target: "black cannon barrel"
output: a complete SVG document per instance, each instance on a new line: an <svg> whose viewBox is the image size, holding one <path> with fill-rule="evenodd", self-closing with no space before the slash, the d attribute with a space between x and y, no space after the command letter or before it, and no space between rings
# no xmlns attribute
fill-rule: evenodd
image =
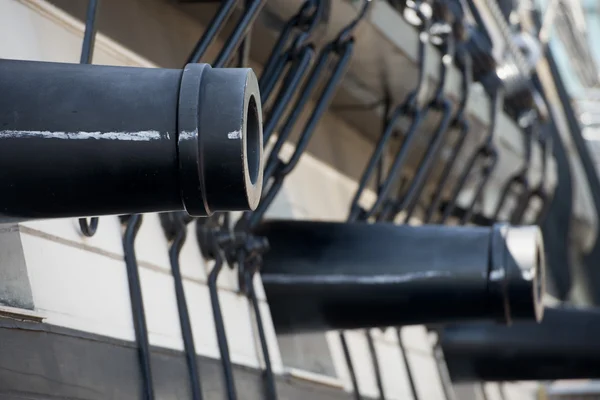
<svg viewBox="0 0 600 400"><path fill-rule="evenodd" d="M600 378L600 311L596 309L583 310L567 309L546 309L543 320L539 324L522 321L507 327L492 324L476 323L450 325L441 330L440 339L444 355L453 381L492 381L582 379Z"/></svg>
<svg viewBox="0 0 600 400"><path fill-rule="evenodd" d="M514 319L540 320L542 313L541 300L543 285L544 264L542 239L538 227L514 227L499 224L493 227L458 227L429 225L417 227L380 223L375 224L295 221L269 221L259 226L256 233L268 238L270 249L265 255L261 275L275 324L279 332L290 332L332 329L351 329L468 320L492 319L508 322Z"/></svg>
<svg viewBox="0 0 600 400"><path fill-rule="evenodd" d="M7 60L0 60L0 162L1 221L185 210L193 216L205 216L217 211L250 210L258 205L262 187L262 113L257 79L250 68L212 68L206 64L189 64L183 70L84 65Z"/></svg>

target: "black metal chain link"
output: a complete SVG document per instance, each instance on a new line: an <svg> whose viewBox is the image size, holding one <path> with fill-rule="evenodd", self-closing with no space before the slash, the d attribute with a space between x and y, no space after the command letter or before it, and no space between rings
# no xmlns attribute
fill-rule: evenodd
<svg viewBox="0 0 600 400"><path fill-rule="evenodd" d="M492 218L496 221L500 219L505 206L511 196L516 197L515 205L508 220L513 224L519 224L522 214L518 212L521 204L528 200L530 188L528 176L531 164L532 142L533 137L538 135L537 130L539 127L538 117L536 113L528 122L522 133L524 141L524 157L523 164L519 170L511 177L507 181L501 190L499 198Z"/></svg>
<svg viewBox="0 0 600 400"><path fill-rule="evenodd" d="M304 60L307 54L314 56L314 49L312 45L309 41L314 33L322 17L324 5L324 2L320 0L307 0L301 7L297 14L292 17L285 25L266 63L262 73L259 79L259 86L263 103L267 104L276 85L281 78L287 64L290 64L290 70L297 69L307 69L306 61L300 62L300 60ZM295 91L298 84L294 84L295 80L290 76L283 80L287 83L283 86L291 85ZM263 133L267 141L270 136L272 130L263 129ZM273 110L269 119L272 119ZM279 100L274 102L279 105ZM294 32L295 36L291 37ZM265 134L268 130L269 134Z"/></svg>
<svg viewBox="0 0 600 400"><path fill-rule="evenodd" d="M466 107L468 103L469 95L472 82L472 61L470 55L463 49L462 53L459 51L461 63L460 64L462 78L460 103L452 125L454 128L458 129L458 137L453 147L443 170L433 197L428 205L423 219L426 224L432 221L441 204L444 192L449 184L454 165L456 164L459 155L467 142L466 139L468 135L470 127L469 123L466 117Z"/></svg>
<svg viewBox="0 0 600 400"><path fill-rule="evenodd" d="M179 255L186 238L187 224L193 220L183 213L169 213L161 215L161 221L167 238L171 240L169 255L174 282L178 309L190 384L191 393L194 400L199 400L203 398L199 376L195 347L190 319L179 264ZM224 367L225 386L228 398L232 400L237 398L223 320L218 295L216 279L223 266L218 256L216 262L208 278L208 284L217 334L217 339ZM265 0L249 0L242 15L233 31L228 37L214 62L212 67L224 67L245 39ZM194 49L187 62L197 62L201 60L208 48L216 38L236 3L227 1L223 3Z"/></svg>
<svg viewBox="0 0 600 400"><path fill-rule="evenodd" d="M223 67L232 56L234 52L248 33L252 25L266 1L267 0L250 0L246 5L245 9L238 21L234 29L228 37L215 60L210 64L214 67ZM222 2L220 7L188 58L187 63L196 63L203 59L206 52L210 46L215 40L220 32L237 4L237 0L226 0Z"/></svg>
<svg viewBox="0 0 600 400"><path fill-rule="evenodd" d="M439 84L431 101L422 110L415 107L420 96L425 75L425 46L429 41L428 34L433 31L440 32L441 25L430 25L429 20L418 8L420 4L415 4L417 13L421 18L419 52L419 78L416 88L409 95L403 104L396 108L389 120L385 120L383 132L359 182L359 186L350 206L349 221L365 221L374 214L379 206L385 208L378 216L377 220L392 220L395 214L419 197L437 154L452 120L451 115L451 104L444 94L447 73L454 51L454 36L448 35L453 29L441 29L444 34L443 46L444 52L441 58ZM403 159L411 147L412 137L417 131L422 120L430 110L442 111L442 118L433 135L431 142L418 167L415 179L408 183L407 195L396 205L385 201L391 187L403 165ZM412 108L410 114L413 118L411 125L391 167L382 182L383 157L394 128L401 114L408 109ZM370 211L364 211L359 204L362 195L375 173L378 178L378 196ZM352 383L355 399L362 399L344 332L340 332L340 339ZM417 391L412 370L404 346L400 329L396 329L397 336L404 366L407 374L413 398L418 399L419 395ZM386 399L379 368L377 356L370 331L365 332L371 355L380 399ZM385 207L395 207L397 211L387 212ZM387 108L384 117L389 114Z"/></svg>
<svg viewBox="0 0 600 400"><path fill-rule="evenodd" d="M366 338L369 351L371 358L371 364L373 368L380 400L385 400L386 396L380 366L379 359L371 329L365 329L364 334ZM355 393L359 393L358 381L355 372L349 349L344 332L340 332L339 337L342 344L344 355L347 367L350 372L351 379ZM385 153L378 162L376 173L376 181L378 186L380 185L383 179L385 159L384 161ZM382 127L385 127L391 106L391 99L388 94L386 96L385 107L383 115Z"/></svg>
<svg viewBox="0 0 600 400"><path fill-rule="evenodd" d="M253 240L245 235L235 235L230 231L229 214L212 216L196 226L200 245L206 258L215 259L215 263L209 275L208 285L211 299L218 343L228 399L232 400L237 398L232 366L229 351L223 317L220 305L217 287L217 279L226 261L231 267L237 261L239 265L238 271L240 275L239 283L250 300L253 309L263 355L265 388L265 398L270 399L276 399L275 381L258 301L252 282L253 273L254 269L242 268L243 263L248 254L254 254L252 244L259 242L259 249L265 247L259 240ZM295 41L298 52L287 51L287 54L280 54L287 43L294 27L300 24L293 23L288 24L289 28L283 31L267 64L265 70L272 74L274 69L277 75L281 76L287 62L291 65L287 76L289 85L280 91L276 105L267 121L277 121L285 110L279 103L285 105L297 87L312 56L313 51L311 46L302 44L299 40ZM272 81L272 88L261 92L262 101L266 102L271 94L276 81ZM264 88L266 76L263 72L261 82ZM313 19L318 20L318 13ZM300 13L304 13L304 6ZM233 254L226 255L226 251ZM237 251L237 259L231 259L236 256ZM303 17L302 24L306 21Z"/></svg>
<svg viewBox="0 0 600 400"><path fill-rule="evenodd" d="M456 113L450 126L457 131L457 137L452 147L447 161L444 165L433 198L427 207L424 215L422 221L425 224L431 223L441 202L444 191L450 180L451 174L461 151L466 143L466 139L468 135L470 126L466 114L466 110L473 80L472 71L472 61L470 56L461 43L457 51L457 59L462 78L461 85L461 95ZM453 400L455 397L450 378L447 371L447 367L438 341L433 347L433 352L439 377L442 384L445 400ZM409 223L413 210L409 210L404 221ZM400 342L402 346L401 330L399 328L397 331ZM408 359L404 356L404 363L408 366ZM414 382L409 382L415 392Z"/></svg>
<svg viewBox="0 0 600 400"><path fill-rule="evenodd" d="M238 228L251 229L259 222L281 188L285 178L296 166L307 147L311 137L320 119L328 107L336 88L340 82L352 53L354 40L352 34L358 23L365 17L371 2L366 0L356 18L331 42L324 46L315 65L312 69L303 87L297 100L288 116L268 157L264 174L265 188L271 178L273 180L256 211L245 215L238 224ZM312 112L301 133L294 152L287 162L282 161L279 155L284 143L291 133L302 111L307 105L334 55L336 58L328 79L322 88ZM251 271L244 273L251 276L259 267L261 262L260 251L267 250L263 248L255 252L255 256L251 260L239 258L237 267L241 270ZM248 285L250 285L250 278L246 278ZM269 139L266 134L271 132L266 131L265 140ZM262 347L266 350L266 340ZM255 293L252 287L250 294ZM254 298L253 303L259 304Z"/></svg>
<svg viewBox="0 0 600 400"><path fill-rule="evenodd" d="M445 207L440 223L446 223L453 213L457 205L458 197L471 173L477 165L481 164L480 179L475 188L471 202L459 220L458 225L466 225L471 220L475 207L497 164L498 159L497 152L493 143L498 113L502 110L504 95L503 89L498 82L489 92L490 114L488 130L488 134L483 145L477 149L467 163L454 188L450 202ZM436 363L444 391L445 398L449 400L455 398L451 388L451 383L441 347L438 338L433 348ZM514 176L515 180L526 176L530 165L531 149L526 142L531 138L526 133L524 136L526 151L523 168ZM427 210L425 223L429 222L433 217L441 198L441 193L437 194ZM503 200L501 199L498 205L498 209L502 207ZM518 181L526 188L527 182ZM482 383L481 388L483 394L486 395Z"/></svg>
<svg viewBox="0 0 600 400"><path fill-rule="evenodd" d="M444 142L452 119L452 105L450 100L446 96L444 90L448 71L454 56L454 38L450 30L444 39L444 51L441 58L440 69L440 79L436 93L433 98L427 106L424 113L424 117L429 110L436 110L442 113L441 120L436 128L424 154L418 165L415 173L406 191L403 195L400 200L395 202L391 218L393 220L398 213L406 210L405 223L412 216L418 203L419 198L430 175L435 161L438 159L439 153Z"/></svg>
<svg viewBox="0 0 600 400"><path fill-rule="evenodd" d="M466 166L460 175L452 193L449 201L444 208L440 222L445 224L453 214L457 206L458 198L470 177L476 167L480 168L480 174L479 179L476 185L472 199L464 213L460 219L460 224L464 224L471 220L477 204L498 162L498 154L494 143L497 115L501 112L504 98L502 87L496 86L489 94L489 118L488 133L484 142L473 154L466 163Z"/></svg>
<svg viewBox="0 0 600 400"><path fill-rule="evenodd" d="M135 250L135 241L143 220L143 216L139 214L121 217L121 221L124 225L123 241L124 255L127 272L135 334L140 367L140 373L142 377L142 398L145 400L152 400L155 398L150 356L148 332L143 301L138 265Z"/></svg>
<svg viewBox="0 0 600 400"><path fill-rule="evenodd" d="M548 177L549 167L549 162L552 152L552 141L550 136L542 133L541 125L537 119L532 122L536 128L532 133L531 141L536 142L540 145L541 151L541 172L540 180L536 186L529 189L520 199L517 203L512 213L510 222L513 224L518 224L522 223L528 215L529 208L534 204L535 199L538 203L538 210L532 222L540 227L547 215L548 207L550 203L550 198L548 189L546 186L546 181Z"/></svg>
<svg viewBox="0 0 600 400"><path fill-rule="evenodd" d="M365 16L371 3L371 0L366 0L357 17L339 33L335 39L324 46L320 53L318 58L301 90L299 95L280 131L278 137L269 154L265 167L263 188L267 188L259 206L255 212L245 214L244 218L246 227L251 229L257 225L281 188L285 178L296 166L301 156L306 149L317 125L327 108L344 73L353 51L354 40L351 34L357 25ZM309 102L322 79L323 74L329 72L329 78L320 90L315 104L312 108L310 115L301 132L292 156L286 161L281 160L279 154L284 144L291 134L302 112ZM333 60L333 66L329 65ZM269 139L265 135L265 140Z"/></svg>
<svg viewBox="0 0 600 400"><path fill-rule="evenodd" d="M434 25L442 28L445 34L442 38L444 44L442 47L443 51L440 66L440 79L435 97L430 104L434 105L437 110L442 112L442 117L418 166L415 175L410 182L407 189L401 191L397 201L388 203L392 211L383 212L379 220L394 221L399 212L405 211L403 223L408 223L414 212L424 189L425 183L429 178L432 171L433 163L438 157L442 144L445 140L449 127L462 117L470 88L467 86L463 88L463 98L455 116L452 117L451 101L444 95L445 82L449 67L455 55L455 41L458 37L455 22L448 14L440 27L439 21ZM401 327L397 327L396 332L404 366L406 370L413 398L417 400L420 398L414 382L414 376L403 340ZM446 400L451 399L451 388L442 378L442 386ZM467 85L471 82L466 77L463 81L463 85ZM436 359L436 364L440 370L440 360ZM462 136L466 137L466 132L462 132ZM438 6L443 7L440 3Z"/></svg>
<svg viewBox="0 0 600 400"><path fill-rule="evenodd" d="M422 220L425 224L430 223L433 216L433 212L437 207L436 202L439 204L444 189L450 178L450 174L461 150L465 144L469 129L469 124L467 119L466 112L472 81L472 65L470 56L462 46L467 37L460 35L463 31L462 20L462 9L460 5L450 13L447 2L439 5L441 13L446 15L446 22L452 26L452 32L459 42L458 51L458 62L462 77L461 86L461 96L458 107L449 127L458 131L457 138L451 149L448 160L443 166L443 171L437 186L436 195L426 211ZM436 343L433 348L433 352L445 399L450 400L455 398L454 392L440 346ZM402 354L403 363L408 372L408 378L413 397L418 398L415 385L410 366L403 343L401 328L396 328L397 335ZM425 185L421 184L412 202L407 208L404 223L409 223L424 190ZM402 190L402 203L406 204L408 194ZM447 72L443 69L439 72L443 78ZM394 220L396 212L390 216L390 220ZM418 168L422 171L423 165L423 160ZM429 147L435 147L434 142ZM444 63L441 68L445 68ZM426 179L422 178L424 183Z"/></svg>

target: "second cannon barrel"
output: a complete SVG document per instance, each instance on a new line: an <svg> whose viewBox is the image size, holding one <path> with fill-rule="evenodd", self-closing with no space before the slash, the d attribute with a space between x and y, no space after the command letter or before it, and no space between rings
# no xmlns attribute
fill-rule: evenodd
<svg viewBox="0 0 600 400"><path fill-rule="evenodd" d="M600 379L600 309L549 308L545 311L544 320L538 324L526 321L519 322L507 327L488 323L451 324L442 328L440 334L440 342L452 381L457 382L490 381L514 381L537 380L548 381L560 379Z"/></svg>
<svg viewBox="0 0 600 400"><path fill-rule="evenodd" d="M193 216L205 216L217 211L250 210L257 206L262 188L262 122L260 96L255 75L251 69L213 68L206 64L189 64L182 70L0 60L0 190L3 194L0 204L0 221L185 210Z"/></svg>
<svg viewBox="0 0 600 400"><path fill-rule="evenodd" d="M495 320L506 323L518 319L540 320L543 312L541 300L544 289L544 263L542 238L538 227L516 227L500 224L492 227L404 226L382 223L373 224L274 220L262 224L255 232L268 238L270 249L265 255L261 274L274 322L279 333L337 329L351 329L471 320Z"/></svg>

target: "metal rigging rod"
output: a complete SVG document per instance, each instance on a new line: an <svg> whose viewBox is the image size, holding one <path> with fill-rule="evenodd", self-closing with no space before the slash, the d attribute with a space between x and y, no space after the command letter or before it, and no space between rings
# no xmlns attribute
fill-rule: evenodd
<svg viewBox="0 0 600 400"><path fill-rule="evenodd" d="M411 3L421 22L419 26L418 61L418 75L416 87L405 99L402 103L394 108L391 113L373 153L366 166L361 177L350 208L348 220L367 219L376 214L385 203L402 167L405 163L413 142L417 135L425 111L428 107L424 108L419 105L425 90L425 82L426 74L425 65L426 45L429 40L429 29L431 22L427 11L421 10L428 4L420 3ZM412 122L407 130L402 144L397 152L384 180L379 184L376 202L366 211L360 205L360 199L383 155L401 117L406 115L412 116Z"/></svg>
<svg viewBox="0 0 600 400"><path fill-rule="evenodd" d="M166 238L170 241L169 256L173 278L175 292L186 359L190 384L191 395L193 400L202 400L203 396L200 383L199 372L191 322L184 290L183 279L179 260L181 251L187 237L187 225L193 220L188 214L183 212L176 213L164 213L160 215L161 222Z"/></svg>

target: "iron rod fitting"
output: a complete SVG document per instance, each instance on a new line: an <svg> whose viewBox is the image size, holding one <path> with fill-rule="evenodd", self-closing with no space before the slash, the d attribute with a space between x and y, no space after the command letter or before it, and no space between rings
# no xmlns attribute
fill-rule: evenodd
<svg viewBox="0 0 600 400"><path fill-rule="evenodd" d="M193 216L206 216L218 211L242 211L255 209L259 202L262 186L262 117L260 96L256 77L250 68L212 68L207 64L189 64L182 70L0 60L0 167L1 221L172 211L186 211Z"/></svg>
<svg viewBox="0 0 600 400"><path fill-rule="evenodd" d="M270 249L265 255L261 275L275 324L279 332L290 332L341 329L351 329L460 321L493 319L506 323L520 319L540 320L543 312L541 300L544 289L544 272L543 243L538 227L516 227L500 224L491 227L461 227L430 225L417 227L380 223L375 224L296 221L265 221L255 232L268 238Z"/></svg>

